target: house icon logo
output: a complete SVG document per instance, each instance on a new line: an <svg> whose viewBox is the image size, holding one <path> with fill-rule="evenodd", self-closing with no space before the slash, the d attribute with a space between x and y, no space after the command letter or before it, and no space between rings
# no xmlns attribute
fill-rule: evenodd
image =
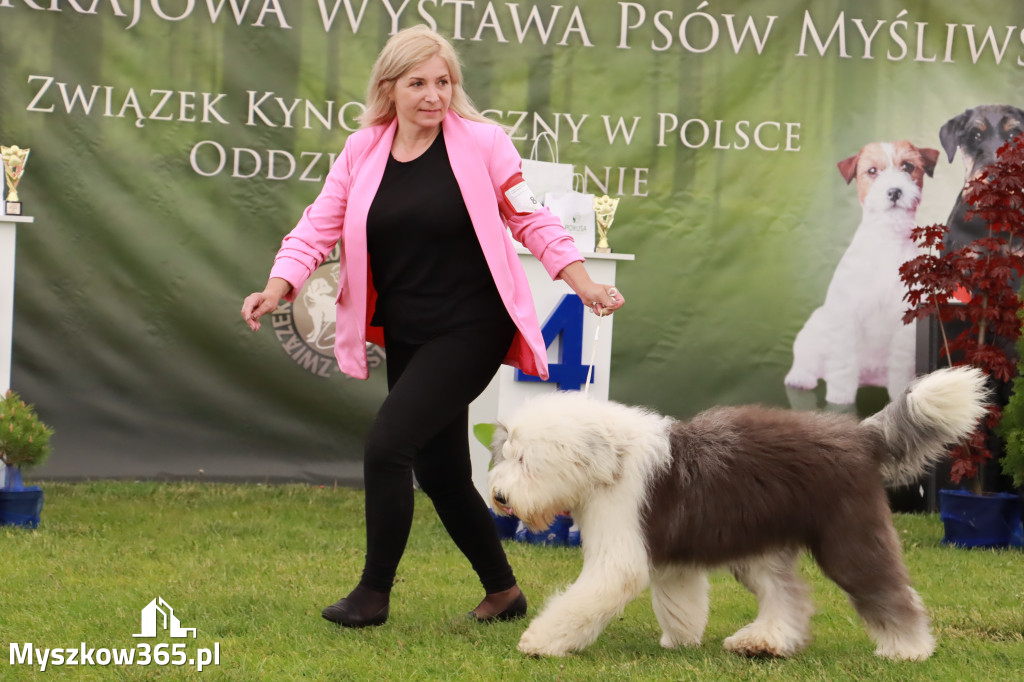
<svg viewBox="0 0 1024 682"><path fill-rule="evenodd" d="M179 638L187 637L190 632L192 637L196 639L196 628L182 628L179 619L175 617L171 606L161 597L157 597L141 610L141 633L131 636L147 638L157 636L158 625L167 631L170 637Z"/></svg>

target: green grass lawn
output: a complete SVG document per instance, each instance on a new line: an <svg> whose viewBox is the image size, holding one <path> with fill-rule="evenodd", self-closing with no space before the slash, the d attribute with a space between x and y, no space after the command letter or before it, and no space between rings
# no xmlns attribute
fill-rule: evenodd
<svg viewBox="0 0 1024 682"><path fill-rule="evenodd" d="M1024 554L1017 550L960 550L940 546L942 526L936 515L898 515L896 520L914 583L931 611L939 647L925 663L895 663L872 656L873 647L845 596L807 560L802 564L817 606L811 646L792 660L747 660L724 652L721 641L755 616L755 600L725 573L713 576L710 622L701 648L666 651L658 646L659 630L646 593L631 604L587 651L562 659L530 659L514 649L526 621L481 626L463 616L482 598L482 587L435 517L428 499L419 493L412 536L392 596L391 620L383 627L356 631L344 630L320 618L320 610L354 587L363 561L362 491L301 486L99 482L74 484L42 483L47 500L38 530L0 526L0 641L3 645L1 680L38 679L127 680L143 679L318 680L873 680L1024 680ZM158 643L185 643L183 665L51 666L41 673L26 664L10 664L10 642L44 648L128 649L148 643L152 658ZM580 550L507 543L507 552L535 615L546 598L576 578L581 566ZM198 629L196 639L140 639L140 610L159 595L171 606L183 627ZM220 664L198 672L185 659L217 646Z"/></svg>

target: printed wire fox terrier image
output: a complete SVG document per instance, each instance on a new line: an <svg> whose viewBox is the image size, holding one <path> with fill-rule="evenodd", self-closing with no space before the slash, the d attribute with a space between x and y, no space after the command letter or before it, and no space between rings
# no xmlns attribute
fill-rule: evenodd
<svg viewBox="0 0 1024 682"><path fill-rule="evenodd" d="M824 303L814 311L796 337L793 348L793 363L783 382L790 389L813 391L821 378L826 381L826 402L832 405L854 405L859 386L885 386L891 399L899 395L915 374L915 326L903 324L905 285L900 281L899 266L918 255L918 248L911 236L926 174L932 176L940 154L938 150L916 147L908 141L866 144L858 153L836 164L848 184L855 179L863 217L829 284ZM798 401L790 394L794 408Z"/></svg>
<svg viewBox="0 0 1024 682"><path fill-rule="evenodd" d="M892 659L924 660L935 650L926 609L909 580L883 485L914 481L952 445L969 435L986 411L985 375L975 368L961 367L936 371L918 380L880 412L859 423L853 415L752 406L710 408L686 423L643 409L563 391L528 400L495 434L488 492L498 514L516 514L530 529L546 529L558 513L568 510L581 530L583 566L576 583L551 598L521 637L517 648L525 654L559 656L588 647L623 608L649 585L663 647L700 646L709 613L709 570L725 566L758 600L757 618L724 641L726 650L749 656L789 657L809 645L813 605L797 564L802 549L808 549L825 575L845 591L877 646L875 654Z"/></svg>

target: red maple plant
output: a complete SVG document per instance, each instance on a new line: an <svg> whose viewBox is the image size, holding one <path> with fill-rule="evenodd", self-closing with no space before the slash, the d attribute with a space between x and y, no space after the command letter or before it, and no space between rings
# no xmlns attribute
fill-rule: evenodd
<svg viewBox="0 0 1024 682"><path fill-rule="evenodd" d="M1024 136L1019 136L999 149L997 162L985 168L982 174L968 182L964 198L969 207L965 220L979 219L987 225L987 233L967 245L947 251L943 242L949 227L942 225L915 228L913 237L925 252L900 266L900 277L907 287L905 298L910 307L903 316L904 324L936 316L942 336L942 354L950 365L963 364L977 366L997 382L1009 382L1014 376L1017 362L1011 351L1022 331L1018 313L1021 303L1014 285L1024 273ZM987 417L967 441L950 452L953 462L949 478L956 484L976 477L980 465L994 456L987 445L987 435L998 425L1002 411L1001 405L991 405ZM948 338L945 325L954 320L966 326L955 338Z"/></svg>

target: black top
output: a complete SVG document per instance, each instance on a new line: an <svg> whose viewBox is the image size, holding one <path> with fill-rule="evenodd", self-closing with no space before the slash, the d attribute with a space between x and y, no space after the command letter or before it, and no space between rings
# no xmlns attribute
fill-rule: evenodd
<svg viewBox="0 0 1024 682"><path fill-rule="evenodd" d="M389 337L409 343L422 343L443 332L507 315L487 265L450 162L441 132L423 155L407 162L400 162L389 156L381 183L367 215L367 240L371 273L378 298L372 324L384 327Z"/></svg>

